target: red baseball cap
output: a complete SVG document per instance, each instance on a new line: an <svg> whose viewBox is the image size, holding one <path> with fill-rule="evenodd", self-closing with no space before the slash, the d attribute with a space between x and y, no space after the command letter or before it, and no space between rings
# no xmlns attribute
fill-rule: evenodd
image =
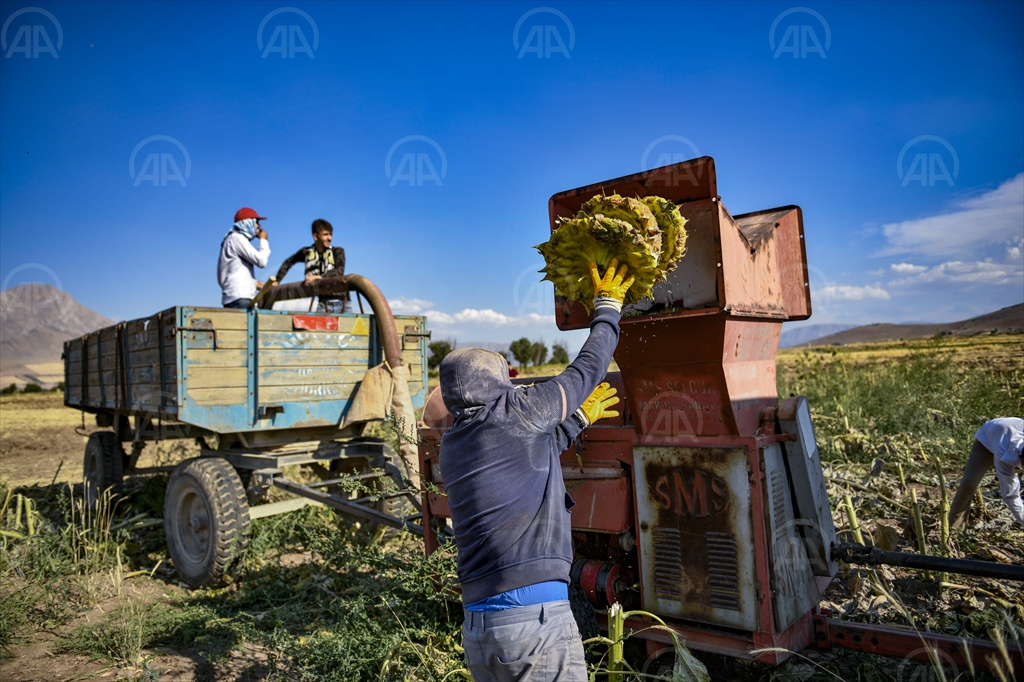
<svg viewBox="0 0 1024 682"><path fill-rule="evenodd" d="M236 212L234 219L235 222L250 218L254 218L258 220L266 220L266 217L260 216L258 214L253 208L243 207Z"/></svg>

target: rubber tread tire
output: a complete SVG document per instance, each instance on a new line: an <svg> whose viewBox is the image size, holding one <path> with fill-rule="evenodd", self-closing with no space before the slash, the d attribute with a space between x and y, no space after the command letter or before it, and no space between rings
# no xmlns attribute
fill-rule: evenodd
<svg viewBox="0 0 1024 682"><path fill-rule="evenodd" d="M105 490L110 489L115 497L121 495L123 491L124 465L124 450L113 432L100 431L90 435L87 442L83 463L83 480L86 485L89 481L90 460L95 456L99 469L100 489L94 492L97 497ZM95 503L95 496L90 500L89 491L86 491L86 499L89 504Z"/></svg>
<svg viewBox="0 0 1024 682"><path fill-rule="evenodd" d="M232 569L248 545L250 530L249 508L244 487L236 470L225 459L214 457L201 457L187 460L176 467L168 483L164 506L164 527L168 550L181 579L192 587L217 587L227 583ZM177 499L186 492L192 492L205 502L208 513L209 532L204 556L197 562L189 559L181 533L181 521L175 508Z"/></svg>
<svg viewBox="0 0 1024 682"><path fill-rule="evenodd" d="M572 613L583 641L596 637L600 635L600 627L595 610L581 586L575 582L571 582L569 588L569 600Z"/></svg>

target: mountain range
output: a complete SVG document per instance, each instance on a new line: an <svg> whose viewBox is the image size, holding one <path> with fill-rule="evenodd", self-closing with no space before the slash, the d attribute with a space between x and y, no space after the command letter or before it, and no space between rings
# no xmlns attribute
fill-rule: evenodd
<svg viewBox="0 0 1024 682"><path fill-rule="evenodd" d="M32 382L47 386L62 380L61 357L64 341L112 324L113 322L77 302L71 295L48 284L26 283L0 292L0 384Z"/></svg>

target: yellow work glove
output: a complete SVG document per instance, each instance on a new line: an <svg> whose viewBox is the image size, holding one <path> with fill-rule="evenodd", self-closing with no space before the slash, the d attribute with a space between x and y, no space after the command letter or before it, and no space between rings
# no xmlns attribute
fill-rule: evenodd
<svg viewBox="0 0 1024 682"><path fill-rule="evenodd" d="M602 307L612 307L617 311L621 311L622 304L628 290L635 280L632 275L626 279L627 267L623 265L616 270L618 263L617 259L612 259L602 278L599 274L596 263L590 262L590 268L595 294L593 304L595 309Z"/></svg>
<svg viewBox="0 0 1024 682"><path fill-rule="evenodd" d="M601 382L580 407L576 414L584 419L586 424L589 425L601 419L619 416L619 412L607 409L621 402L616 395L616 389L606 382Z"/></svg>

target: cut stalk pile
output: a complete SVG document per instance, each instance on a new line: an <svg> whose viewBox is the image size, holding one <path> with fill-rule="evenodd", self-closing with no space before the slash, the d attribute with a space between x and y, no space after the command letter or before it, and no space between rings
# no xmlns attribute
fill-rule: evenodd
<svg viewBox="0 0 1024 682"><path fill-rule="evenodd" d="M609 196L597 195L585 203L573 218L562 220L548 241L535 247L545 258L544 279L554 283L556 293L591 308L594 291L588 264L595 261L602 273L613 259L627 266L635 281L626 296L625 303L634 303L650 295L654 285L663 280L676 266L684 254L686 241L685 220L674 203L661 197L650 196L639 199L614 194Z"/></svg>

